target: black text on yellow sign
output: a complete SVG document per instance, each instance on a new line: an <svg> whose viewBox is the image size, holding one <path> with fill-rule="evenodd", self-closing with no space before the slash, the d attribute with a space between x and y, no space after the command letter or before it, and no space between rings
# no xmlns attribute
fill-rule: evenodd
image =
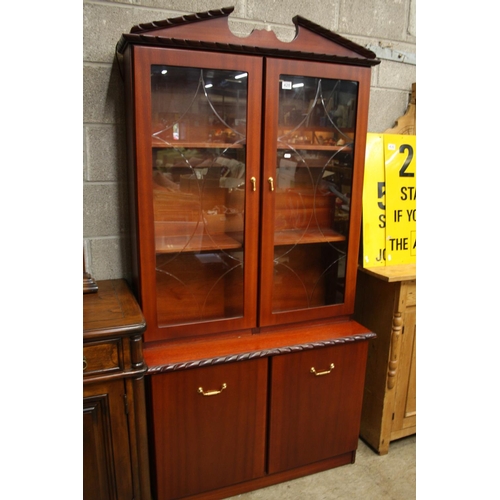
<svg viewBox="0 0 500 500"><path fill-rule="evenodd" d="M363 199L363 267L373 267L416 262L416 136L387 134L368 134L367 142Z"/></svg>

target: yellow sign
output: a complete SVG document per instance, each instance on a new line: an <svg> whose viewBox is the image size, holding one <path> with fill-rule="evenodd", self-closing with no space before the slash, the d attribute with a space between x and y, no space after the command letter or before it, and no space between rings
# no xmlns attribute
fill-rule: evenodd
<svg viewBox="0 0 500 500"><path fill-rule="evenodd" d="M385 190L384 142L382 134L377 134L369 133L367 136L364 181L363 200L363 267L372 267L385 266Z"/></svg>
<svg viewBox="0 0 500 500"><path fill-rule="evenodd" d="M391 265L416 262L416 135L400 135L384 134L386 189L386 249L387 265Z"/></svg>
<svg viewBox="0 0 500 500"><path fill-rule="evenodd" d="M373 267L416 262L416 135L374 134L369 133L367 137L363 197L363 267Z"/></svg>

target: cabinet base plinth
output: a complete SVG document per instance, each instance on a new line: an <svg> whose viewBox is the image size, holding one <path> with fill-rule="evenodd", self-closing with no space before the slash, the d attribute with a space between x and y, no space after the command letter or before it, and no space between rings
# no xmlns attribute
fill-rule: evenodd
<svg viewBox="0 0 500 500"><path fill-rule="evenodd" d="M352 451L332 458L287 471L266 476L220 489L183 498L183 500L218 500L263 488L295 479L349 464L353 464L355 461L356 451Z"/></svg>

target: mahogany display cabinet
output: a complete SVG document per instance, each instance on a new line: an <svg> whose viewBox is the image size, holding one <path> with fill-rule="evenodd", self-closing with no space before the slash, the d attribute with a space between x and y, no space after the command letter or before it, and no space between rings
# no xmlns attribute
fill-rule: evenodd
<svg viewBox="0 0 500 500"><path fill-rule="evenodd" d="M125 79L133 221L134 289L146 320L144 355L148 370L152 497L162 500L185 498L222 498L355 461L358 440L368 342L376 335L353 320L360 231L361 203L371 68L379 62L372 52L301 17L293 18L298 34L291 43L280 42L271 31L255 31L245 38L236 37L228 27L230 8L135 26L117 42L118 61Z"/></svg>

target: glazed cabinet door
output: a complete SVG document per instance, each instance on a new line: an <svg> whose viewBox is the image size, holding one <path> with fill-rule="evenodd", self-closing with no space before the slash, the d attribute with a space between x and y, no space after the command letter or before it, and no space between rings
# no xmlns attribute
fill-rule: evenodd
<svg viewBox="0 0 500 500"><path fill-rule="evenodd" d="M367 350L367 342L354 342L336 346L272 357L270 413L269 458L269 473L280 472L355 451L357 447L359 431Z"/></svg>
<svg viewBox="0 0 500 500"><path fill-rule="evenodd" d="M88 500L134 500L130 455L128 426L125 408L125 392L123 379L110 382L95 383L84 386L83 411L83 475L85 479L83 486L83 499Z"/></svg>
<svg viewBox="0 0 500 500"><path fill-rule="evenodd" d="M349 314L353 312L358 247L362 182L370 72L368 68L343 67L293 60L266 59L266 86L264 126L263 197L263 212L260 311L260 325L268 325Z"/></svg>
<svg viewBox="0 0 500 500"><path fill-rule="evenodd" d="M134 73L136 188L138 201L137 215L140 298L148 327L144 340L150 341L213 333L254 327L256 323L257 251L259 208L260 124L262 84L262 62L260 58L203 52L180 51L173 49L134 47L133 60Z"/></svg>
<svg viewBox="0 0 500 500"><path fill-rule="evenodd" d="M154 375L151 379L153 425L156 454L156 476L157 498L163 500L179 498L220 488L264 475L267 384L267 358Z"/></svg>

